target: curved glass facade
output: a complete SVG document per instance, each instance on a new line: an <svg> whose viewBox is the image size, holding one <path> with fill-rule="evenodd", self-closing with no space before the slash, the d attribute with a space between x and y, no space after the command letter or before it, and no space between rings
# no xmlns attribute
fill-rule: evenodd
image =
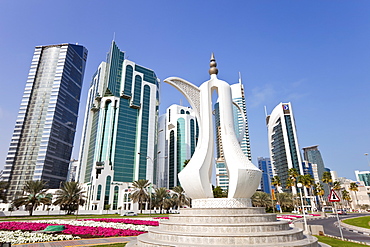
<svg viewBox="0 0 370 247"><path fill-rule="evenodd" d="M91 187L97 184L106 184L102 192L104 196L104 203L90 200L87 204L87 209L96 204L98 209L104 209L105 205L112 204L112 209L118 208L121 202L118 198L123 195L123 188L127 189L127 184L140 179L147 179L153 182L154 174L154 168L155 138L151 138L156 132L157 111L159 102L158 93L158 85L159 81L152 70L139 66L128 60L124 59L124 54L113 41L108 57L107 62L102 62L93 77L88 99L83 136L81 141L80 160L80 179ZM116 186L111 189L108 180L119 188L117 193Z"/></svg>

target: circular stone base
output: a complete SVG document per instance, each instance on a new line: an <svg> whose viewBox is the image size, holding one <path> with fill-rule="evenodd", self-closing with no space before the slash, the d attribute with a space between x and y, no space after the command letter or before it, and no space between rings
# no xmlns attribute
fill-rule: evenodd
<svg viewBox="0 0 370 247"><path fill-rule="evenodd" d="M193 199L192 202L192 208L241 208L252 207L251 199L247 198L208 198L204 199Z"/></svg>

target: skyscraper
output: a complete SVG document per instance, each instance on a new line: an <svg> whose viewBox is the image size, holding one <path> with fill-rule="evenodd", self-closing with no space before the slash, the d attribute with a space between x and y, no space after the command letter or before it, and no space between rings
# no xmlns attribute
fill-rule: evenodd
<svg viewBox="0 0 370 247"><path fill-rule="evenodd" d="M114 211L122 205L122 200L124 191L134 181L141 179L146 179L152 182L155 180L154 161L154 156L156 152L156 143L159 97L159 81L153 71L124 58L124 54L113 41L107 57L107 62L102 62L93 76L89 91L79 158L80 163L79 176L79 181L88 184L88 200L85 208L96 210L103 210L106 205L111 205Z"/></svg>
<svg viewBox="0 0 370 247"><path fill-rule="evenodd" d="M159 132L165 134L160 134L161 138L158 139L158 151L156 159L158 166L157 187L165 187L171 189L179 184L177 175L184 167L184 162L192 157L197 143L197 139L199 132L195 115L192 109L188 107L177 105L172 105L166 109L166 114L160 117L159 128Z"/></svg>
<svg viewBox="0 0 370 247"><path fill-rule="evenodd" d="M316 146L312 146L303 148L304 161L305 160L313 164L317 164L317 170L319 179L321 179L324 172L325 172L325 168L323 160L320 152L318 149L318 145L314 145Z"/></svg>
<svg viewBox="0 0 370 247"><path fill-rule="evenodd" d="M59 188L61 182L66 180L75 135L80 96L87 55L87 49L80 45L64 44L57 45L36 46L22 100L4 169L3 177L4 181L8 181L10 185L6 197L11 200L21 195L26 180L42 180L47 181L50 188Z"/></svg>
<svg viewBox="0 0 370 247"><path fill-rule="evenodd" d="M300 175L304 175L302 164L302 160L298 142L296 127L291 103L281 103L275 107L270 116L267 116L266 120L268 132L268 139L271 162L274 176L279 176L282 184L282 190L287 191L286 187L286 182L288 178L288 171L290 168L294 168L298 171ZM293 188L293 193L297 193L294 187Z"/></svg>
<svg viewBox="0 0 370 247"><path fill-rule="evenodd" d="M248 125L246 107L244 91L243 85L240 80L238 83L231 85L232 96L233 100L236 105L233 106L234 126L235 131L242 136L242 141L240 142L241 148L243 152L248 158L251 162L252 157L251 156L250 142ZM229 182L228 177L227 171L223 155L223 151L222 144L220 138L219 103L216 103L214 113L215 113L216 133L217 141L216 145L217 149L216 170L216 186L220 186L223 190L227 190ZM243 124L245 127L244 133L241 133L243 129Z"/></svg>
<svg viewBox="0 0 370 247"><path fill-rule="evenodd" d="M271 165L270 158L268 158L258 157L258 168L262 171L261 186L261 191L271 194L271 187L272 189L271 181L273 174Z"/></svg>

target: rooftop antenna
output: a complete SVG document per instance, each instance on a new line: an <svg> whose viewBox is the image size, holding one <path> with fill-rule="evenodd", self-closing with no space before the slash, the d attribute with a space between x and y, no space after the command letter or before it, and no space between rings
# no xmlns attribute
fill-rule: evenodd
<svg viewBox="0 0 370 247"><path fill-rule="evenodd" d="M184 105L182 103L182 99L180 97L180 106Z"/></svg>
<svg viewBox="0 0 370 247"><path fill-rule="evenodd" d="M264 106L265 116L266 118L268 116L267 112L267 108L268 107Z"/></svg>
<svg viewBox="0 0 370 247"><path fill-rule="evenodd" d="M113 41L115 41L115 31L113 34Z"/></svg>
<svg viewBox="0 0 370 247"><path fill-rule="evenodd" d="M241 72L239 72L239 84L242 84L242 81Z"/></svg>

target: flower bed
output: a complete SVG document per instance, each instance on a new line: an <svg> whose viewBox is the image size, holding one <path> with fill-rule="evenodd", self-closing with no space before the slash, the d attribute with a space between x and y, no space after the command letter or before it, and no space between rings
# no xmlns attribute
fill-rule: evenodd
<svg viewBox="0 0 370 247"><path fill-rule="evenodd" d="M18 230L16 231L0 231L0 242L10 242L14 245L15 244L32 243L41 242L58 241L69 240L80 239L80 237L79 236L75 236L62 234L47 234L34 232L30 232Z"/></svg>
<svg viewBox="0 0 370 247"><path fill-rule="evenodd" d="M65 225L69 225L85 227L100 227L107 228L124 229L128 229L137 231L146 232L148 231L148 225L138 225L121 223L109 222L104 222L85 220L74 220L70 221L64 220L41 220L36 222L52 224Z"/></svg>
<svg viewBox="0 0 370 247"><path fill-rule="evenodd" d="M27 243L42 242L64 240L79 239L82 237L86 238L101 237L126 236L136 236L148 231L148 226L159 226L158 220L141 220L119 219L89 219L87 220L80 220L76 221L72 220L47 220L31 222L0 222L0 242L11 242L12 244ZM50 225L65 225L65 230L60 234L48 234L36 232L44 229Z"/></svg>
<svg viewBox="0 0 370 247"><path fill-rule="evenodd" d="M159 225L158 221L148 220L138 220L126 219L108 218L102 218L100 219L86 219L83 221L92 221L99 222L116 223L120 223L138 225L157 226Z"/></svg>

